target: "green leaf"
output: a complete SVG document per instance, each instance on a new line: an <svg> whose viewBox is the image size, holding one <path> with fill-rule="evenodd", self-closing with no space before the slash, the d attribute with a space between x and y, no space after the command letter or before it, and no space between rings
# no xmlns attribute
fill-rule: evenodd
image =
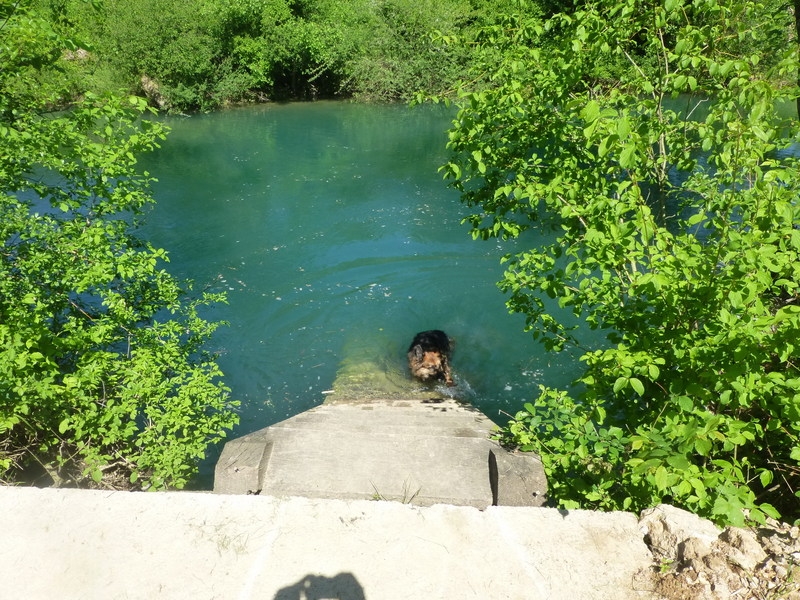
<svg viewBox="0 0 800 600"><path fill-rule="evenodd" d="M616 131L619 139L623 140L629 136L631 132L631 127L630 120L626 117L618 119L616 126Z"/></svg>
<svg viewBox="0 0 800 600"><path fill-rule="evenodd" d="M636 153L636 146L632 144L627 144L629 145L624 146L620 154L619 161L621 167L628 169L633 167L635 163Z"/></svg>
<svg viewBox="0 0 800 600"><path fill-rule="evenodd" d="M672 455L667 458L667 463L674 468L678 470L685 470L689 468L691 463L688 460L685 455Z"/></svg>
<svg viewBox="0 0 800 600"><path fill-rule="evenodd" d="M781 515L779 511L775 507L770 504L766 503L762 503L758 505L758 508L770 517L777 520L781 519Z"/></svg>
<svg viewBox="0 0 800 600"><path fill-rule="evenodd" d="M729 302L732 308L737 309L743 307L743 299L742 295L739 291L733 290L728 295Z"/></svg>
<svg viewBox="0 0 800 600"><path fill-rule="evenodd" d="M65 48L72 48L26 2L18 3L16 15L2 22L3 45L27 57L23 64L6 55L0 57L2 81L36 81L43 89L20 84L0 86L0 124L15 139L3 144L0 237L9 245L0 266L0 363L4 416L0 418L0 428L18 427L17 440L5 440L4 452L25 454L35 462L49 464L56 456L64 469L100 483L104 464L119 457L120 470L135 463L150 487L181 486L193 474L206 447L218 441L237 419L219 368L204 346L218 325L197 315L216 300L210 294L196 299L178 280L156 267L164 254L139 237L137 222L154 199L149 195L150 177L136 168L134 159L157 146L166 131L162 124L142 118L146 101L86 93L82 99L59 97L57 105L70 104L69 110L52 112L55 90L47 70ZM37 212L39 205L49 199L53 206Z"/></svg>
<svg viewBox="0 0 800 600"><path fill-rule="evenodd" d="M697 438L694 443L695 450L702 456L708 456L709 453L712 447L712 442L705 438Z"/></svg>
<svg viewBox="0 0 800 600"><path fill-rule="evenodd" d="M643 383L637 378L633 377L629 379L629 382L634 391L640 396L643 396L645 389Z"/></svg>
<svg viewBox="0 0 800 600"><path fill-rule="evenodd" d="M668 487L668 473L665 467L662 465L657 468L654 475L654 482L657 488L662 491L666 490Z"/></svg>
<svg viewBox="0 0 800 600"><path fill-rule="evenodd" d="M660 371L659 367L655 364L652 363L648 365L648 373L651 379L654 381L658 379L660 375Z"/></svg>
<svg viewBox="0 0 800 600"><path fill-rule="evenodd" d="M600 106L598 102L594 100L589 100L586 104L580 114L581 118L588 124L593 122L597 120L600 114Z"/></svg>
<svg viewBox="0 0 800 600"><path fill-rule="evenodd" d="M772 483L773 477L773 473L769 470L765 469L760 472L759 477L762 487L768 487Z"/></svg>
<svg viewBox="0 0 800 600"><path fill-rule="evenodd" d="M745 519L742 510L741 502L735 502L720 496L714 503L712 510L713 514L724 519L724 521L735 527L745 527Z"/></svg>

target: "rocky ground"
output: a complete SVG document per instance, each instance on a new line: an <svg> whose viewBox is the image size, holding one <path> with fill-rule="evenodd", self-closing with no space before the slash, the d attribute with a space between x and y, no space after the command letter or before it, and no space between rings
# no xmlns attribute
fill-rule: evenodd
<svg viewBox="0 0 800 600"><path fill-rule="evenodd" d="M654 556L654 567L652 572L641 576L650 578L656 593L669 600L764 600L771 599L800 600L800 527L772 521L758 528L741 528L731 527L721 530L708 521L682 510L665 505L643 512L640 524L645 540Z"/></svg>

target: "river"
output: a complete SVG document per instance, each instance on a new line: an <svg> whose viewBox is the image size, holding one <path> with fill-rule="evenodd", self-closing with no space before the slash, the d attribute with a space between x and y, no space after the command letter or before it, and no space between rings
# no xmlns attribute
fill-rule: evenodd
<svg viewBox="0 0 800 600"><path fill-rule="evenodd" d="M148 216L143 236L170 253L169 270L178 277L194 280L195 288L227 292L228 304L214 307L204 316L229 322L211 340L233 398L241 402L241 421L230 437L240 436L285 419L321 403L348 355L373 355L389 368L405 370L405 352L415 332L438 327L457 340L453 363L459 393L499 423L533 397L539 384L564 385L572 379L576 357L548 353L524 331L524 318L509 314L496 284L502 274L501 256L534 242L535 232L515 242L473 241L467 226L459 223L468 212L437 171L446 158L446 131L453 113L446 108L321 102L247 107L194 116L165 118L172 131L162 148L142 159L142 166L158 179L152 190L157 203ZM215 452L201 468L200 487L209 486Z"/></svg>

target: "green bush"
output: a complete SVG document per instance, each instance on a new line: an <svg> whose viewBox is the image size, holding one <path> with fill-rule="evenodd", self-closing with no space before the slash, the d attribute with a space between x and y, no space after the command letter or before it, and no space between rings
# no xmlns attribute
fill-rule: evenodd
<svg viewBox="0 0 800 600"><path fill-rule="evenodd" d="M474 13L467 3L456 0L444 2L397 0L387 0L379 5L374 32L364 52L352 62L351 87L358 97L373 100L408 100L419 90L440 93L453 92L459 79L466 70L470 53L468 48L444 43L443 37L455 34L467 25Z"/></svg>
<svg viewBox="0 0 800 600"><path fill-rule="evenodd" d="M509 258L500 288L509 294L508 307L527 316L527 328L551 350L576 349L582 352L583 371L570 391L546 389L503 430L504 441L541 454L550 481L551 495L561 506L639 510L665 500L722 523L738 524L771 516L800 517L796 495L800 486L800 374L796 339L800 338L800 176L796 152L786 150L799 134L797 121L784 119L778 109L797 98L797 87L778 87L797 74L797 49L774 45L774 28L753 28L745 25L775 18L757 3L670 0L659 6L626 0L542 21L514 18L484 32L486 89L465 95L449 139L455 157L443 170L475 212L466 219L477 238L526 236L532 248ZM603 348L586 347L562 316L566 311L607 334ZM545 235L538 244L533 225ZM772 52L768 62L756 50ZM786 20L775 27L791 30Z"/></svg>
<svg viewBox="0 0 800 600"><path fill-rule="evenodd" d="M154 489L185 486L209 445L221 439L237 419L216 362L203 346L218 325L200 316L208 305L225 300L221 295L192 296L161 267L167 255L134 235L138 216L152 200L147 191L149 176L136 171L136 156L157 146L166 133L161 125L142 119L146 109L143 99L87 96L70 111L54 115L44 112L54 99L23 85L52 63L70 44L22 6L0 14L0 135L4 151L0 156L0 237L4 246L0 258L0 479L27 481L37 469L48 474L53 484L97 484Z"/></svg>

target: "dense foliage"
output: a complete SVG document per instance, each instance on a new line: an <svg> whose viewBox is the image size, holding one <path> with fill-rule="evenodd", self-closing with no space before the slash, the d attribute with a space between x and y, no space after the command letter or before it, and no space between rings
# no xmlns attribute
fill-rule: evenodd
<svg viewBox="0 0 800 600"><path fill-rule="evenodd" d="M539 398L525 405L504 431L504 441L541 454L549 478L550 494L561 506L638 510L666 500L719 522L739 524L772 516L800 518L800 346L800 177L796 147L798 124L794 112L798 63L790 10L748 1L667 0L663 3L620 0L543 20L513 17L483 32L482 76L491 87L465 93L449 141L455 157L443 170L475 212L467 219L476 238L517 237L530 240L531 249L511 257L500 287L509 295L509 310L525 314L529 330L551 350L580 350L584 367L572 390L543 389ZM602 347L586 347L569 326L573 316L608 334Z"/></svg>
<svg viewBox="0 0 800 600"><path fill-rule="evenodd" d="M102 484L153 489L184 486L209 444L219 440L237 420L214 358L203 351L204 343L218 325L199 316L203 307L224 298L205 295L192 297L161 267L166 253L134 237L136 220L150 201L147 175L136 172L136 155L155 147L166 133L161 125L142 119L146 109L144 99L87 96L69 112L49 115L45 110L67 93L54 87L36 85L44 71L76 45L58 35L47 21L26 10L23 3L3 4L0 17L0 242L0 480L24 481L47 475L51 484Z"/></svg>
<svg viewBox="0 0 800 600"><path fill-rule="evenodd" d="M70 79L72 96L88 91L115 91L146 95L154 105L167 110L212 109L231 102L356 96L367 100L403 100L421 88L438 93L451 89L464 71L473 49L441 43L442 35L471 31L491 21L516 0L242 0L105 0L91 3L85 0L35 0L40 14L60 33L80 40L84 49L64 56L59 77ZM538 3L522 2L528 12L538 12Z"/></svg>

